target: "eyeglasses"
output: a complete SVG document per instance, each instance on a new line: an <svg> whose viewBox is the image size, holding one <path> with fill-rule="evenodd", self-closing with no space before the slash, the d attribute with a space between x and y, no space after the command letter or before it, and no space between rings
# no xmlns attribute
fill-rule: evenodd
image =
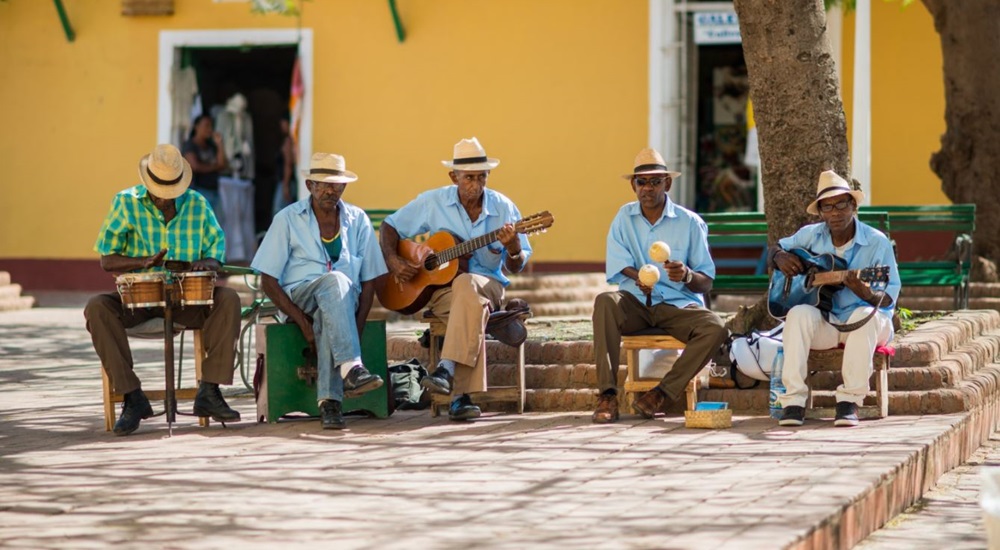
<svg viewBox="0 0 1000 550"><path fill-rule="evenodd" d="M653 187L664 184L669 180L669 176L659 176L661 177L645 178L641 178L637 177L633 178L634 184L638 187L648 186Z"/></svg>
<svg viewBox="0 0 1000 550"><path fill-rule="evenodd" d="M838 210L843 210L854 204L854 201L851 199L847 199L834 203L830 203L822 204L818 206L819 210L823 212L830 212L834 210L835 207Z"/></svg>
<svg viewBox="0 0 1000 550"><path fill-rule="evenodd" d="M307 180L307 183L311 183L313 187L319 191L332 190L336 190L337 188L341 188L346 187L346 183L323 182L321 181Z"/></svg>
<svg viewBox="0 0 1000 550"><path fill-rule="evenodd" d="M459 178L462 181L469 183L477 182L482 183L486 183L489 173L488 171L477 173L460 173Z"/></svg>

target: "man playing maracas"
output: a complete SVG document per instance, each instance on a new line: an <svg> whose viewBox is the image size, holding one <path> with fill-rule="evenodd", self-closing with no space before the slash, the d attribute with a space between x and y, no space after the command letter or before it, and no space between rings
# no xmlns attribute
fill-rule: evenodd
<svg viewBox="0 0 1000 550"><path fill-rule="evenodd" d="M613 220L607 237L606 274L608 282L619 285L619 290L598 295L595 301L593 318L594 346L600 393L597 406L592 418L594 423L610 423L618 420L617 379L622 335L653 327L661 329L686 344L685 350L657 387L643 394L634 405L635 412L645 418L651 418L681 396L684 388L716 352L728 335L720 317L704 307L703 293L710 291L716 269L709 253L706 224L698 215L672 202L667 195L673 180L681 173L668 171L660 154L652 149L644 149L636 156L634 172L623 177L629 180L638 200L624 205ZM663 271L666 276L650 277L650 268Z"/></svg>

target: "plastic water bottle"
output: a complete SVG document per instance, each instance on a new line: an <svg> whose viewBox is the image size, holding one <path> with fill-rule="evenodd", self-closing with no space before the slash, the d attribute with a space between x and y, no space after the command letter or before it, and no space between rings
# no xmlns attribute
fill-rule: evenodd
<svg viewBox="0 0 1000 550"><path fill-rule="evenodd" d="M771 368L770 377L769 406L771 418L780 419L782 412L782 407L779 400L781 396L785 394L786 389L782 382L783 360L783 349L778 350Z"/></svg>

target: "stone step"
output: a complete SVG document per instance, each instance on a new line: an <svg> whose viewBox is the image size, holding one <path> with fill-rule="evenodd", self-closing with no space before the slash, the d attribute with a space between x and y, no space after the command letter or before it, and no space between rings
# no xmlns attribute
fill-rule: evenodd
<svg viewBox="0 0 1000 550"><path fill-rule="evenodd" d="M954 300L952 296L944 297L902 297L901 295L899 302L900 307L916 311L950 311L954 310ZM992 297L969 298L968 309L985 309L1000 310L1000 298Z"/></svg>
<svg viewBox="0 0 1000 550"><path fill-rule="evenodd" d="M35 298L32 296L19 296L17 297L0 299L0 312L18 311L32 308L35 303Z"/></svg>

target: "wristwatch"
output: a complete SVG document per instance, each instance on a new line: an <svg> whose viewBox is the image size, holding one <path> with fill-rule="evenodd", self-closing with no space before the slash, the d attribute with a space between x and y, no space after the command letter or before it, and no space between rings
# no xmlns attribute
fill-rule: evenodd
<svg viewBox="0 0 1000 550"><path fill-rule="evenodd" d="M694 271L689 268L688 268L685 276L682 281L685 285L689 284L693 281L694 275Z"/></svg>

